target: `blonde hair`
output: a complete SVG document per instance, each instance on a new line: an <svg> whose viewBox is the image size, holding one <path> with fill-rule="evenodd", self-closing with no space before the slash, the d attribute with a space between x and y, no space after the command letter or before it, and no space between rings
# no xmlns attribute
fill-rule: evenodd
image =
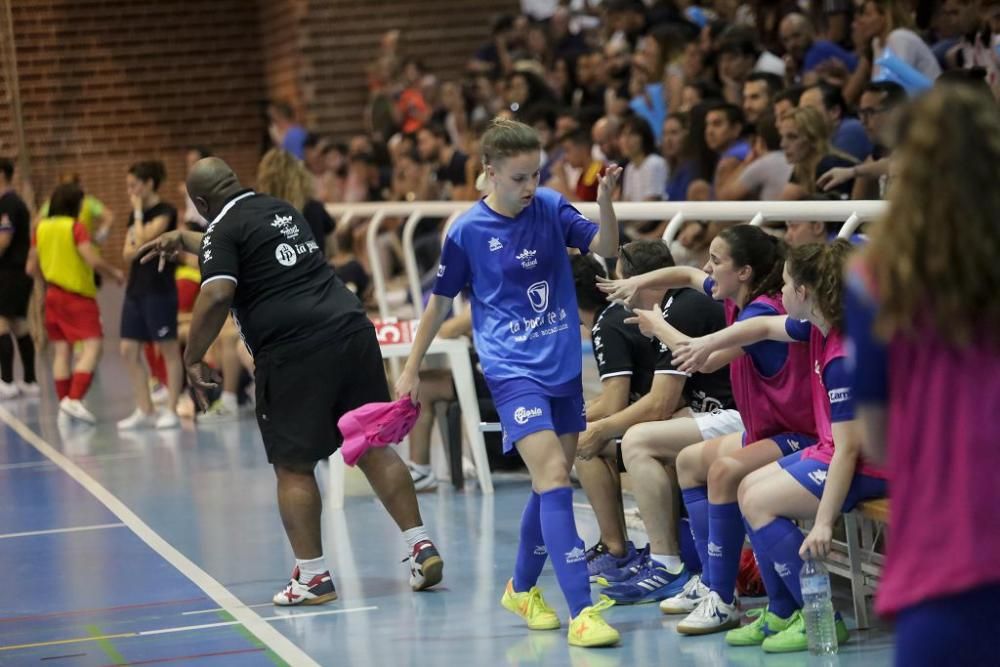
<svg viewBox="0 0 1000 667"><path fill-rule="evenodd" d="M480 141L483 165L493 164L497 161L520 154L541 149L541 141L537 131L532 127L518 121L501 117L493 119Z"/></svg>
<svg viewBox="0 0 1000 667"><path fill-rule="evenodd" d="M1000 243L1000 115L992 98L968 85L948 84L935 87L905 111L901 123L906 130L891 160L900 167L890 191L890 206L885 218L876 224L864 258L881 305L875 330L885 341L897 334L913 332L917 326L931 325L942 338L956 345L970 344L977 336L1000 344L1000 262L996 256Z"/></svg>
<svg viewBox="0 0 1000 667"><path fill-rule="evenodd" d="M865 0L871 3L886 19L886 34L887 34L898 28L912 29L913 23L912 17L910 11L904 3L900 0Z"/></svg>
<svg viewBox="0 0 1000 667"><path fill-rule="evenodd" d="M277 148L271 148L262 158L258 166L256 187L258 191L286 201L301 212L312 193L312 180L303 163L287 151Z"/></svg>
<svg viewBox="0 0 1000 667"><path fill-rule="evenodd" d="M794 122L797 130L809 143L811 150L810 156L805 162L794 165L793 170L794 181L804 189L807 194L811 195L816 193L816 167L824 156L832 154L856 162L854 158L833 148L831 144L831 133L828 121L820 111L812 107L804 107L800 106L789 110L782 114L780 121L782 122L790 120Z"/></svg>

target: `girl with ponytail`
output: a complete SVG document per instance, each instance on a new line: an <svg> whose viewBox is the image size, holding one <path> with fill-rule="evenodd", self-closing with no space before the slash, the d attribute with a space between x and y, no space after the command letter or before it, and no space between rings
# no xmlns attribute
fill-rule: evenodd
<svg viewBox="0 0 1000 667"><path fill-rule="evenodd" d="M761 645L766 652L805 651L808 647L802 610L803 602L798 576L805 557L820 558L829 554L833 525L838 517L866 499L886 496L885 474L862 459L858 424L855 418L842 332L843 320L842 302L844 262L852 247L842 239L830 245L812 244L791 249L784 267L782 299L787 314L745 321L705 337L680 344L675 355L682 371L691 372L706 363L713 351L764 340L808 342L811 392L797 398L811 397L811 406L820 439L815 446L790 454L749 474L739 486L739 505L746 522L769 599L768 608L749 625L727 633L727 643L737 646ZM813 529L804 539L795 519L814 519ZM838 613L836 623L838 642L847 641L847 628Z"/></svg>
<svg viewBox="0 0 1000 667"><path fill-rule="evenodd" d="M809 395L811 370L808 346L788 341L762 341L716 349L701 368L706 373L729 364L733 394L745 430L695 444L681 450L676 459L677 474L702 567L702 574L691 578L680 593L661 602L660 609L667 614L689 614L677 627L682 634L707 634L737 627L740 623L734 592L745 531L737 500L738 484L751 472L816 442L816 428L811 407L801 398ZM724 303L727 325L786 315L781 296L785 244L754 226L740 225L728 228L712 241L705 270L676 266L623 280L602 282L602 288L612 300L631 301L637 290L652 287L701 289ZM635 311L640 328L676 351L687 338L668 325L657 311Z"/></svg>

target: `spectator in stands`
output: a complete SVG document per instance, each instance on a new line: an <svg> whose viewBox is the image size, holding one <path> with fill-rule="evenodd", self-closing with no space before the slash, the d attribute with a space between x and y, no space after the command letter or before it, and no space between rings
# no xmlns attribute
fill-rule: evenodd
<svg viewBox="0 0 1000 667"><path fill-rule="evenodd" d="M765 340L808 343L812 409L820 438L816 445L787 455L747 475L739 486L739 506L750 529L749 534L768 595L768 608L755 622L726 634L727 643L738 646L761 645L766 653L802 652L808 649L800 576L804 558L824 559L830 552L835 524L842 512L850 512L862 500L885 497L887 488L885 473L861 458L861 442L851 394L846 345L843 334L843 271L850 244L842 239L830 245L815 244L792 249L785 264L782 300L788 314L741 322L723 331L681 346L677 353L682 371L695 371L713 351ZM839 613L835 615L836 639L841 645L849 639L846 626ZM813 526L806 537L793 519L813 518Z"/></svg>
<svg viewBox="0 0 1000 667"><path fill-rule="evenodd" d="M751 127L756 126L761 115L771 111L775 97L784 87L781 77L767 72L754 72L748 76L743 86L742 107L746 124Z"/></svg>
<svg viewBox="0 0 1000 667"><path fill-rule="evenodd" d="M624 158L620 142L620 136L622 132L622 125L620 120L613 116L601 116L592 127L591 134L595 147L594 158L606 162L622 162Z"/></svg>
<svg viewBox="0 0 1000 667"><path fill-rule="evenodd" d="M463 149L467 132L469 128L469 115L465 97L460 84L452 79L441 83L441 103L438 113L441 117L437 120L443 125L447 132L450 144L459 149Z"/></svg>
<svg viewBox="0 0 1000 667"><path fill-rule="evenodd" d="M121 337L120 350L128 371L137 405L130 416L118 422L118 429L125 430L148 428L167 429L179 426L176 408L183 382L183 371L177 334L178 316L178 295L175 275L176 263L170 260L163 266L140 263L137 253L140 246L177 227L177 209L161 200L158 191L166 176L165 168L160 161L144 161L131 165L126 177L126 187L132 207L123 252L123 259L130 267L121 318ZM157 353L164 358L169 399L166 408L157 413L151 400L147 371L141 359L142 345L153 342Z"/></svg>
<svg viewBox="0 0 1000 667"><path fill-rule="evenodd" d="M491 26L491 40L480 47L467 65L468 70L476 74L486 74L493 78L501 77L513 69L513 60L510 53L517 41L517 33L515 29L515 16L508 14L501 14L494 19Z"/></svg>
<svg viewBox="0 0 1000 667"><path fill-rule="evenodd" d="M302 126L296 123L294 109L285 101L272 101L268 106L267 110L269 121L269 134L275 147L279 147L289 152L300 160L304 158L304 143L308 133Z"/></svg>
<svg viewBox="0 0 1000 667"><path fill-rule="evenodd" d="M530 71L516 71L507 77L506 104L515 117L526 122L541 108L551 108L555 106L554 96L542 78Z"/></svg>
<svg viewBox="0 0 1000 667"><path fill-rule="evenodd" d="M628 116L623 122L619 141L624 158L628 161L623 172L621 200L630 202L659 201L664 198L668 173L666 161L658 154L653 133L646 120L638 116Z"/></svg>
<svg viewBox="0 0 1000 667"><path fill-rule="evenodd" d="M581 112L599 114L604 110L605 92L608 82L607 71L602 53L596 49L579 54L576 61L576 88L572 95L572 106Z"/></svg>
<svg viewBox="0 0 1000 667"><path fill-rule="evenodd" d="M577 128L562 137L560 144L563 150L561 161L552 167L552 176L546 185L558 191L570 201L596 201L599 179L605 169L605 164L592 156L593 146L589 131L584 128Z"/></svg>
<svg viewBox="0 0 1000 667"><path fill-rule="evenodd" d="M792 173L792 167L781 148L781 139L773 116L767 111L758 119L751 152L743 163L738 166L735 175L716 193L719 200L730 200L757 199L768 201L780 199Z"/></svg>
<svg viewBox="0 0 1000 667"><path fill-rule="evenodd" d="M56 188L50 200L48 216L40 220L32 235L32 249L27 259L26 272L45 281L45 329L53 350L53 375L60 413L91 424L97 419L82 403L90 385L101 354L103 333L96 296L98 290L93 276L96 270L120 285L124 282L124 274L101 257L89 240L89 232L78 219L84 195L76 183L64 183ZM73 363L74 349L77 345L76 362Z"/></svg>
<svg viewBox="0 0 1000 667"><path fill-rule="evenodd" d="M713 83L708 81L688 81L684 86L682 90L681 101L677 111L684 112L689 112L697 105L717 100L721 98L722 94L718 87Z"/></svg>
<svg viewBox="0 0 1000 667"><path fill-rule="evenodd" d="M322 204L312 197L312 184L309 173L301 162L294 159L290 153L280 150L272 149L263 156L258 166L256 183L258 191L286 201L302 213L309 225L313 238L326 257L328 251L335 223ZM290 238L291 243L306 243L308 239Z"/></svg>
<svg viewBox="0 0 1000 667"><path fill-rule="evenodd" d="M837 167L848 167L858 163L853 158L834 149L830 144L829 125L819 110L809 107L798 107L784 115L778 122L782 148L789 163L793 165L793 173L789 183L782 195L783 200L797 200L807 195L815 194L817 190L817 179L828 170ZM842 198L846 200L850 196L853 183L852 179L832 189Z"/></svg>
<svg viewBox="0 0 1000 667"><path fill-rule="evenodd" d="M899 84L888 81L867 83L862 93L858 109L858 114L867 136L873 145L872 153L863 163L848 167L833 168L821 175L817 182L818 186L824 191L836 188L852 178L856 179L852 195L852 199L873 199L884 198L888 188L890 147L891 141L888 130L893 111L908 101L905 91Z"/></svg>
<svg viewBox="0 0 1000 667"><path fill-rule="evenodd" d="M821 79L824 68L832 61L837 63L848 72L853 72L857 65L857 57L853 54L833 42L816 38L812 23L804 14L794 12L786 15L781 21L779 28L780 38L785 51L786 78L794 82L800 82L806 85L812 85Z"/></svg>
<svg viewBox="0 0 1000 667"><path fill-rule="evenodd" d="M887 215L873 230L871 244L851 274L846 307L847 330L856 352L856 374L852 389L864 430L865 454L885 464L892 484L886 560L876 599L876 611L895 620L896 666L987 665L995 661L997 622L990 606L1000 590L1000 488L995 479L1000 462L994 415L1000 414L1000 301L995 297L1000 275L995 249L1000 246L1000 190L996 186L1000 165L1000 121L994 101L973 89L950 85L937 88L916 102L908 114L908 128L898 149L899 169ZM948 545L933 568L927 568L928 544Z"/></svg>
<svg viewBox="0 0 1000 667"><path fill-rule="evenodd" d="M760 47L752 29L744 26L730 26L718 39L718 74L723 87L724 99L733 104L740 104L744 81L754 71L770 72L784 78L784 64L781 59Z"/></svg>
<svg viewBox="0 0 1000 667"><path fill-rule="evenodd" d="M707 135L707 117L708 111L716 102L699 103L689 111L690 122L683 154L694 162L694 177L688 187L686 199L694 201L706 201L712 199L712 182L716 173L716 167L719 161L718 153L709 146L706 139ZM686 264L677 253L676 248L671 247L675 260L680 264Z"/></svg>
<svg viewBox="0 0 1000 667"><path fill-rule="evenodd" d="M795 108L799 105L800 99L804 88L800 86L791 86L777 93L774 98L773 105L774 117L779 120L789 111Z"/></svg>
<svg viewBox="0 0 1000 667"><path fill-rule="evenodd" d="M860 162L868 158L873 148L860 121L847 115L847 105L839 88L823 83L819 83L806 88L800 97L799 106L812 107L820 111L827 118L831 132L831 146L851 156Z"/></svg>
<svg viewBox="0 0 1000 667"><path fill-rule="evenodd" d="M690 120L689 114L682 112L676 112L670 114L664 123L661 153L667 163L668 171L668 178L666 188L666 199L672 201L682 201L686 199L688 187L695 177L696 164L692 156L686 154L685 149L693 146L688 140Z"/></svg>
<svg viewBox="0 0 1000 667"><path fill-rule="evenodd" d="M719 157L712 183L715 194L729 182L740 165L750 153L750 144L743 138L744 122L742 111L738 106L728 103L716 103L708 107L706 116L705 139L707 146Z"/></svg>
<svg viewBox="0 0 1000 667"><path fill-rule="evenodd" d="M888 51L932 81L940 75L941 69L933 53L925 42L912 29L908 6L900 0L864 0L860 11L855 16L852 28L854 41L861 54L859 64L845 87L844 96L850 102L856 102L864 85L868 80L877 81L883 78L882 67L877 63Z"/></svg>
<svg viewBox="0 0 1000 667"><path fill-rule="evenodd" d="M426 192L426 200L452 200L453 189L466 186L466 164L469 158L466 154L449 143L447 130L441 125L428 125L417 132L417 147L420 158L431 167L429 187Z"/></svg>
<svg viewBox="0 0 1000 667"><path fill-rule="evenodd" d="M405 134L412 134L429 121L432 110L425 99L421 86L426 71L421 63L413 58L405 59L402 65L402 75L403 89L396 100L395 113L396 126Z"/></svg>
<svg viewBox="0 0 1000 667"><path fill-rule="evenodd" d="M35 353L34 342L29 332L27 320L29 303L34 283L25 271L30 246L32 221L29 208L13 188L14 162L0 157L0 399L12 399L22 393L27 396L36 396L40 394L35 375ZM14 365L15 345L20 353L23 370L23 383L19 386L14 383Z"/></svg>
<svg viewBox="0 0 1000 667"><path fill-rule="evenodd" d="M339 179L335 170L338 162L331 159L331 153L337 150L328 137L312 132L307 135L304 145L304 163L311 178L313 195L316 200L323 203L332 203L340 200L338 194L340 187ZM345 157L342 152L339 157Z"/></svg>

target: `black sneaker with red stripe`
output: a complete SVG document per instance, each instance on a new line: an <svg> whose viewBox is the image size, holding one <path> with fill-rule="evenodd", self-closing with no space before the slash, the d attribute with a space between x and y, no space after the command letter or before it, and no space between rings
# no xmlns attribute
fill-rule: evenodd
<svg viewBox="0 0 1000 667"><path fill-rule="evenodd" d="M416 544L408 557L404 562L409 562L410 572L410 586L415 591L421 591L440 583L443 577L443 561L438 551L431 541L425 540Z"/></svg>

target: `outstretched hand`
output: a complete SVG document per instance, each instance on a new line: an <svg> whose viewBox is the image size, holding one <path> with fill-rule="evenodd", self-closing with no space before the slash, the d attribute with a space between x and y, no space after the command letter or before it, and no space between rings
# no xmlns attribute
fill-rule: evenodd
<svg viewBox="0 0 1000 667"><path fill-rule="evenodd" d="M597 287L607 295L608 302L619 302L623 304L630 308L638 288L638 284L634 277L625 279L611 279L597 276Z"/></svg>
<svg viewBox="0 0 1000 667"><path fill-rule="evenodd" d="M828 191L845 183L855 178L856 174L854 168L840 167L835 167L822 174L817 180L817 186L824 191Z"/></svg>
<svg viewBox="0 0 1000 667"><path fill-rule="evenodd" d="M658 309L633 309L633 316L629 317L624 320L624 324L636 324L643 335L650 338L655 337L657 329L664 320L662 312Z"/></svg>
<svg viewBox="0 0 1000 667"><path fill-rule="evenodd" d="M673 365L681 371L687 374L699 372L706 364L712 350L706 337L688 339L677 344L672 351Z"/></svg>
<svg viewBox="0 0 1000 667"><path fill-rule="evenodd" d="M606 168L603 174L598 177L598 198L599 202L603 198L610 200L618 185L623 169L615 163L611 163Z"/></svg>
<svg viewBox="0 0 1000 667"><path fill-rule="evenodd" d="M164 233L139 247L137 253L141 263L147 263L155 258L159 258L158 270L163 271L168 261L174 261L184 248L180 230L174 230Z"/></svg>

